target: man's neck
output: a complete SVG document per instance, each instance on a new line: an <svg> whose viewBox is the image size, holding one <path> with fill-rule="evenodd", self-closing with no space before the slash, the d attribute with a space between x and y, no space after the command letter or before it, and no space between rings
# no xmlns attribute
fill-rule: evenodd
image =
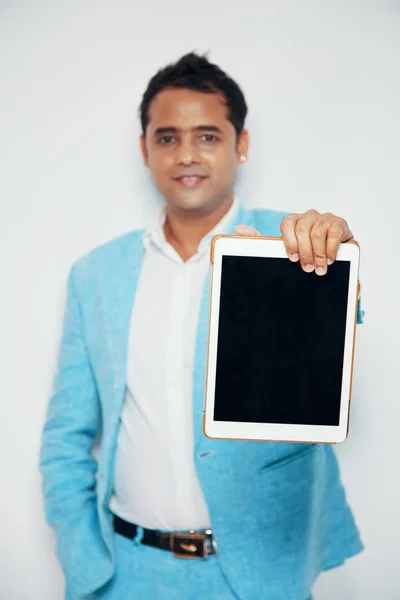
<svg viewBox="0 0 400 600"><path fill-rule="evenodd" d="M164 233L167 241L170 243L185 262L191 258L196 253L201 240L212 230L227 213L233 204L233 196L224 201L217 209L209 213L191 214L174 211L167 206L166 211L166 219L164 225Z"/></svg>

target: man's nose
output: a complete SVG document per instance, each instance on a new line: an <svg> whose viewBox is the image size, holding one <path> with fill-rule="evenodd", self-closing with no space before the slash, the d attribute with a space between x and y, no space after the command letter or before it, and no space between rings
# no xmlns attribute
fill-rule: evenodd
<svg viewBox="0 0 400 600"><path fill-rule="evenodd" d="M192 140L182 140L177 150L177 163L186 166L199 162L198 150Z"/></svg>

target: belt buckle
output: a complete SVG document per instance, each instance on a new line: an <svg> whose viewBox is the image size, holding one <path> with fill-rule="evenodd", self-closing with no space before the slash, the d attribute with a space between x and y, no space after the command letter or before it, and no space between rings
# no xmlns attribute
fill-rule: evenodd
<svg viewBox="0 0 400 600"><path fill-rule="evenodd" d="M170 534L170 548L175 558L203 558L209 555L206 546L206 538L205 534L197 533L190 533L188 534Z"/></svg>

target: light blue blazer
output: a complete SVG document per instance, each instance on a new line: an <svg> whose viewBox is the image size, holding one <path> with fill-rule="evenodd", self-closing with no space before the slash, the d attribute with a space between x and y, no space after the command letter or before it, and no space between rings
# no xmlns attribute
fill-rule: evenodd
<svg viewBox="0 0 400 600"><path fill-rule="evenodd" d="M95 249L74 264L69 275L66 307L56 375L43 434L40 463L43 480L47 519L55 531L58 557L66 577L67 599L84 598L103 585L113 576L114 556L112 516L108 507L113 487L114 462L121 409L125 394L128 338L132 307L143 258L142 231L134 231ZM197 334L193 397L195 436L195 463L209 509L221 566L240 599L303 600L320 572L338 565L362 550L362 544L342 486L334 450L330 445L210 440L203 435L202 427L208 322L208 281L206 281ZM285 214L266 210L248 211L240 208L234 224L247 224L270 236L280 236L280 223ZM91 452L94 441L100 436L99 458L97 462Z"/></svg>

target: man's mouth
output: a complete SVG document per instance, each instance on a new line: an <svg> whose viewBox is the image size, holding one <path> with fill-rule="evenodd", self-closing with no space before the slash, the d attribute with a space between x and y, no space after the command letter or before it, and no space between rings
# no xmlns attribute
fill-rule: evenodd
<svg viewBox="0 0 400 600"><path fill-rule="evenodd" d="M184 186L187 187L191 188L197 186L207 178L206 176L197 175L193 175L187 176L185 174L185 176L174 178L175 180Z"/></svg>

